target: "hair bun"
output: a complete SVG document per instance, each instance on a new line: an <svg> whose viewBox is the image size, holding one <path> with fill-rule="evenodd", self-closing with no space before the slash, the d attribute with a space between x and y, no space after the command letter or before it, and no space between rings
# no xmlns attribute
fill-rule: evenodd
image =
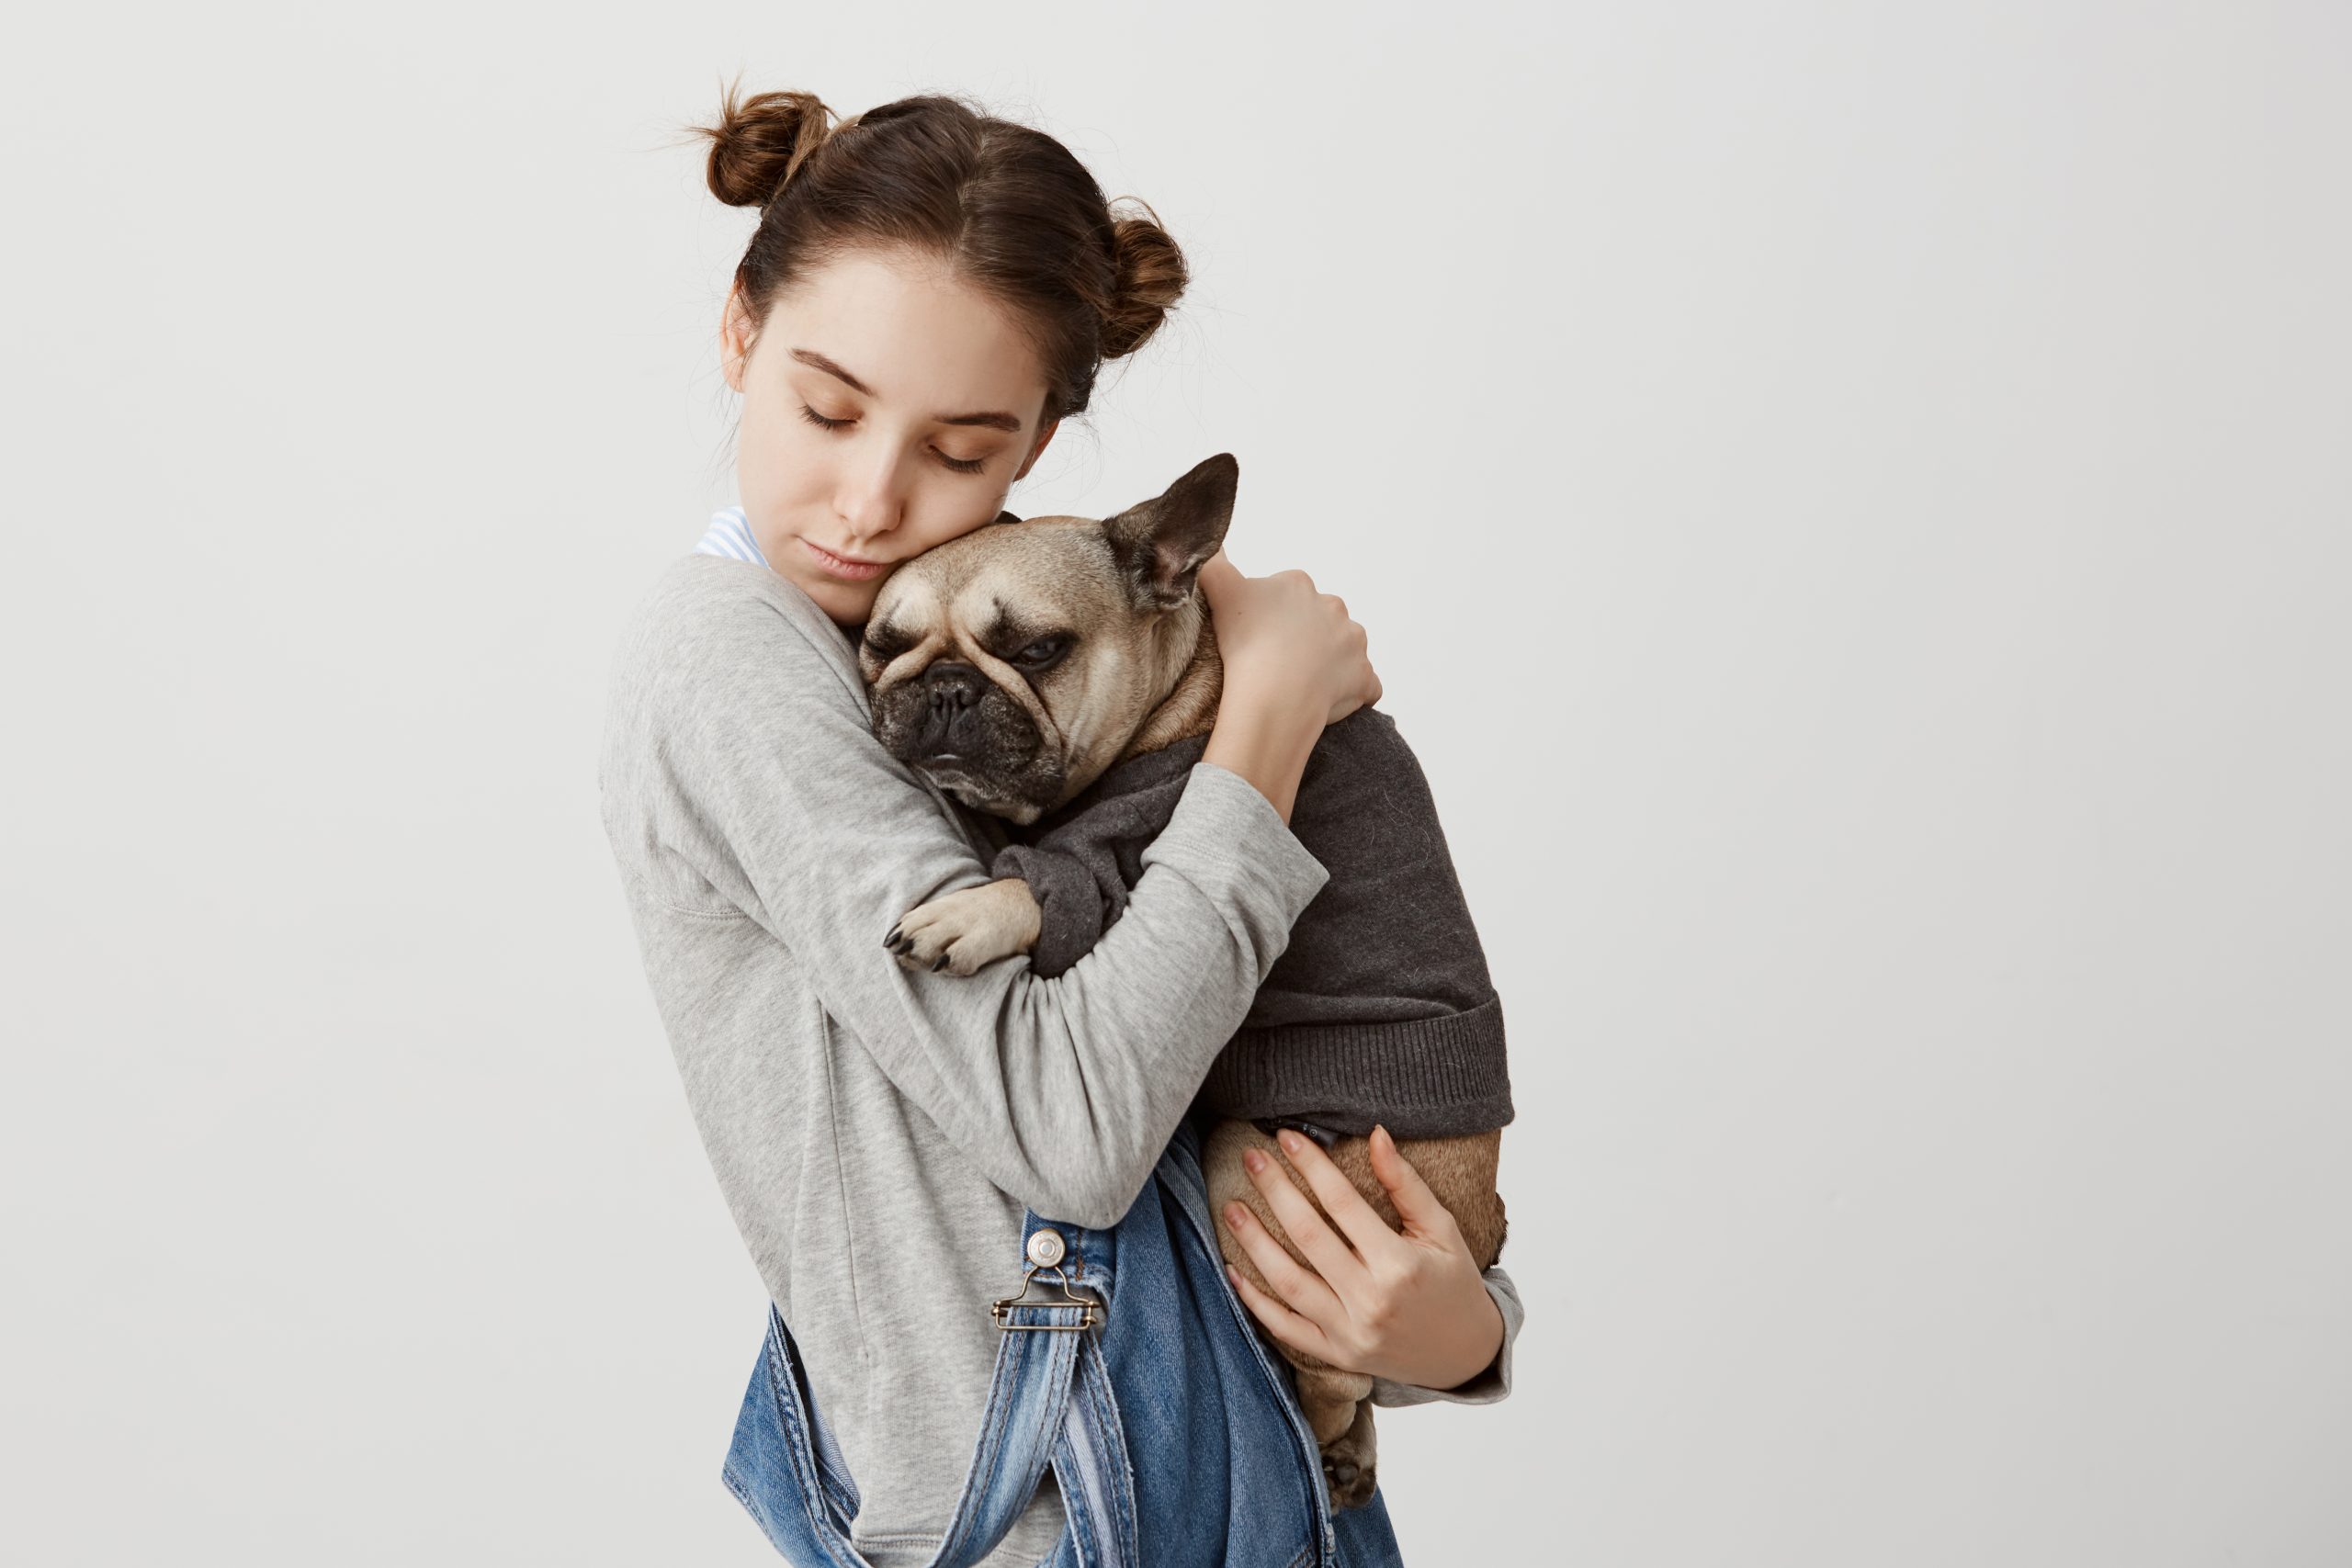
<svg viewBox="0 0 2352 1568"><path fill-rule="evenodd" d="M762 208L775 197L801 166L829 138L831 111L815 95L796 91L763 92L739 103L735 85L724 90L720 124L693 128L711 142L706 175L710 190L729 206Z"/></svg>
<svg viewBox="0 0 2352 1568"><path fill-rule="evenodd" d="M1188 273L1181 250L1146 204L1136 201L1148 217L1116 217L1114 225L1114 257L1115 275L1112 302L1104 313L1101 347L1104 358L1117 358L1136 352L1153 336L1187 286Z"/></svg>

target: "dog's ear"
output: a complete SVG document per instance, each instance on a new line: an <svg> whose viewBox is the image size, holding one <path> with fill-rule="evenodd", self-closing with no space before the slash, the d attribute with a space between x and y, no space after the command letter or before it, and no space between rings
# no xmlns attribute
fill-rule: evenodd
<svg viewBox="0 0 2352 1568"><path fill-rule="evenodd" d="M1171 484L1161 495L1136 505L1104 521L1105 535L1140 608L1165 610L1182 604L1193 594L1200 567L1220 548L1232 514L1238 484L1238 462L1230 453L1221 453L1201 462Z"/></svg>

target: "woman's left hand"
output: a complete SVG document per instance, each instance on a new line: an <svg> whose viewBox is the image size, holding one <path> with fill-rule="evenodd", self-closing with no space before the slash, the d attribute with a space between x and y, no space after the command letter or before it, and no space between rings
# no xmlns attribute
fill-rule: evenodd
<svg viewBox="0 0 2352 1568"><path fill-rule="evenodd" d="M1488 1367L1503 1342L1504 1323L1453 1217L1399 1152L1383 1126L1368 1139L1371 1164L1405 1224L1401 1233L1386 1223L1338 1167L1310 1140L1286 1128L1278 1134L1284 1154L1345 1234L1342 1240L1273 1159L1253 1150L1244 1156L1253 1179L1285 1231L1314 1267L1303 1267L1243 1204L1228 1203L1225 1222L1277 1295L1270 1297L1230 1263L1226 1269L1242 1301L1277 1340L1338 1368L1429 1389L1451 1389Z"/></svg>

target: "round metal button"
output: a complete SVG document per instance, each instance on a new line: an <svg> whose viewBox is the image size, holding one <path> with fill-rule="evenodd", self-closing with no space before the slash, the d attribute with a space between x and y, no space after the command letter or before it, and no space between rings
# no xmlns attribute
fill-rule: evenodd
<svg viewBox="0 0 2352 1568"><path fill-rule="evenodd" d="M1065 1255L1065 1240L1058 1232L1049 1227L1041 1227L1029 1237L1026 1246L1026 1255L1033 1264L1042 1267L1048 1267L1058 1263Z"/></svg>

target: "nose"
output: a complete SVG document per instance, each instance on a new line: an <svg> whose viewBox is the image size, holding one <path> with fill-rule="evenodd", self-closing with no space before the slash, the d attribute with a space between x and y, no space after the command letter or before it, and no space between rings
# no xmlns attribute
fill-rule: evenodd
<svg viewBox="0 0 2352 1568"><path fill-rule="evenodd" d="M863 469L845 476L836 501L836 510L851 537L852 544L858 547L894 529L900 523L904 507L898 479L898 464L894 454L885 453Z"/></svg>
<svg viewBox="0 0 2352 1568"><path fill-rule="evenodd" d="M945 660L933 664L923 676L922 696L926 705L920 739L922 755L939 760L968 759L983 747L979 705L987 689L984 677L975 666L961 660Z"/></svg>
<svg viewBox="0 0 2352 1568"><path fill-rule="evenodd" d="M984 679L976 667L965 661L950 660L933 663L924 675L926 694L933 718L944 724L978 704L984 691Z"/></svg>

